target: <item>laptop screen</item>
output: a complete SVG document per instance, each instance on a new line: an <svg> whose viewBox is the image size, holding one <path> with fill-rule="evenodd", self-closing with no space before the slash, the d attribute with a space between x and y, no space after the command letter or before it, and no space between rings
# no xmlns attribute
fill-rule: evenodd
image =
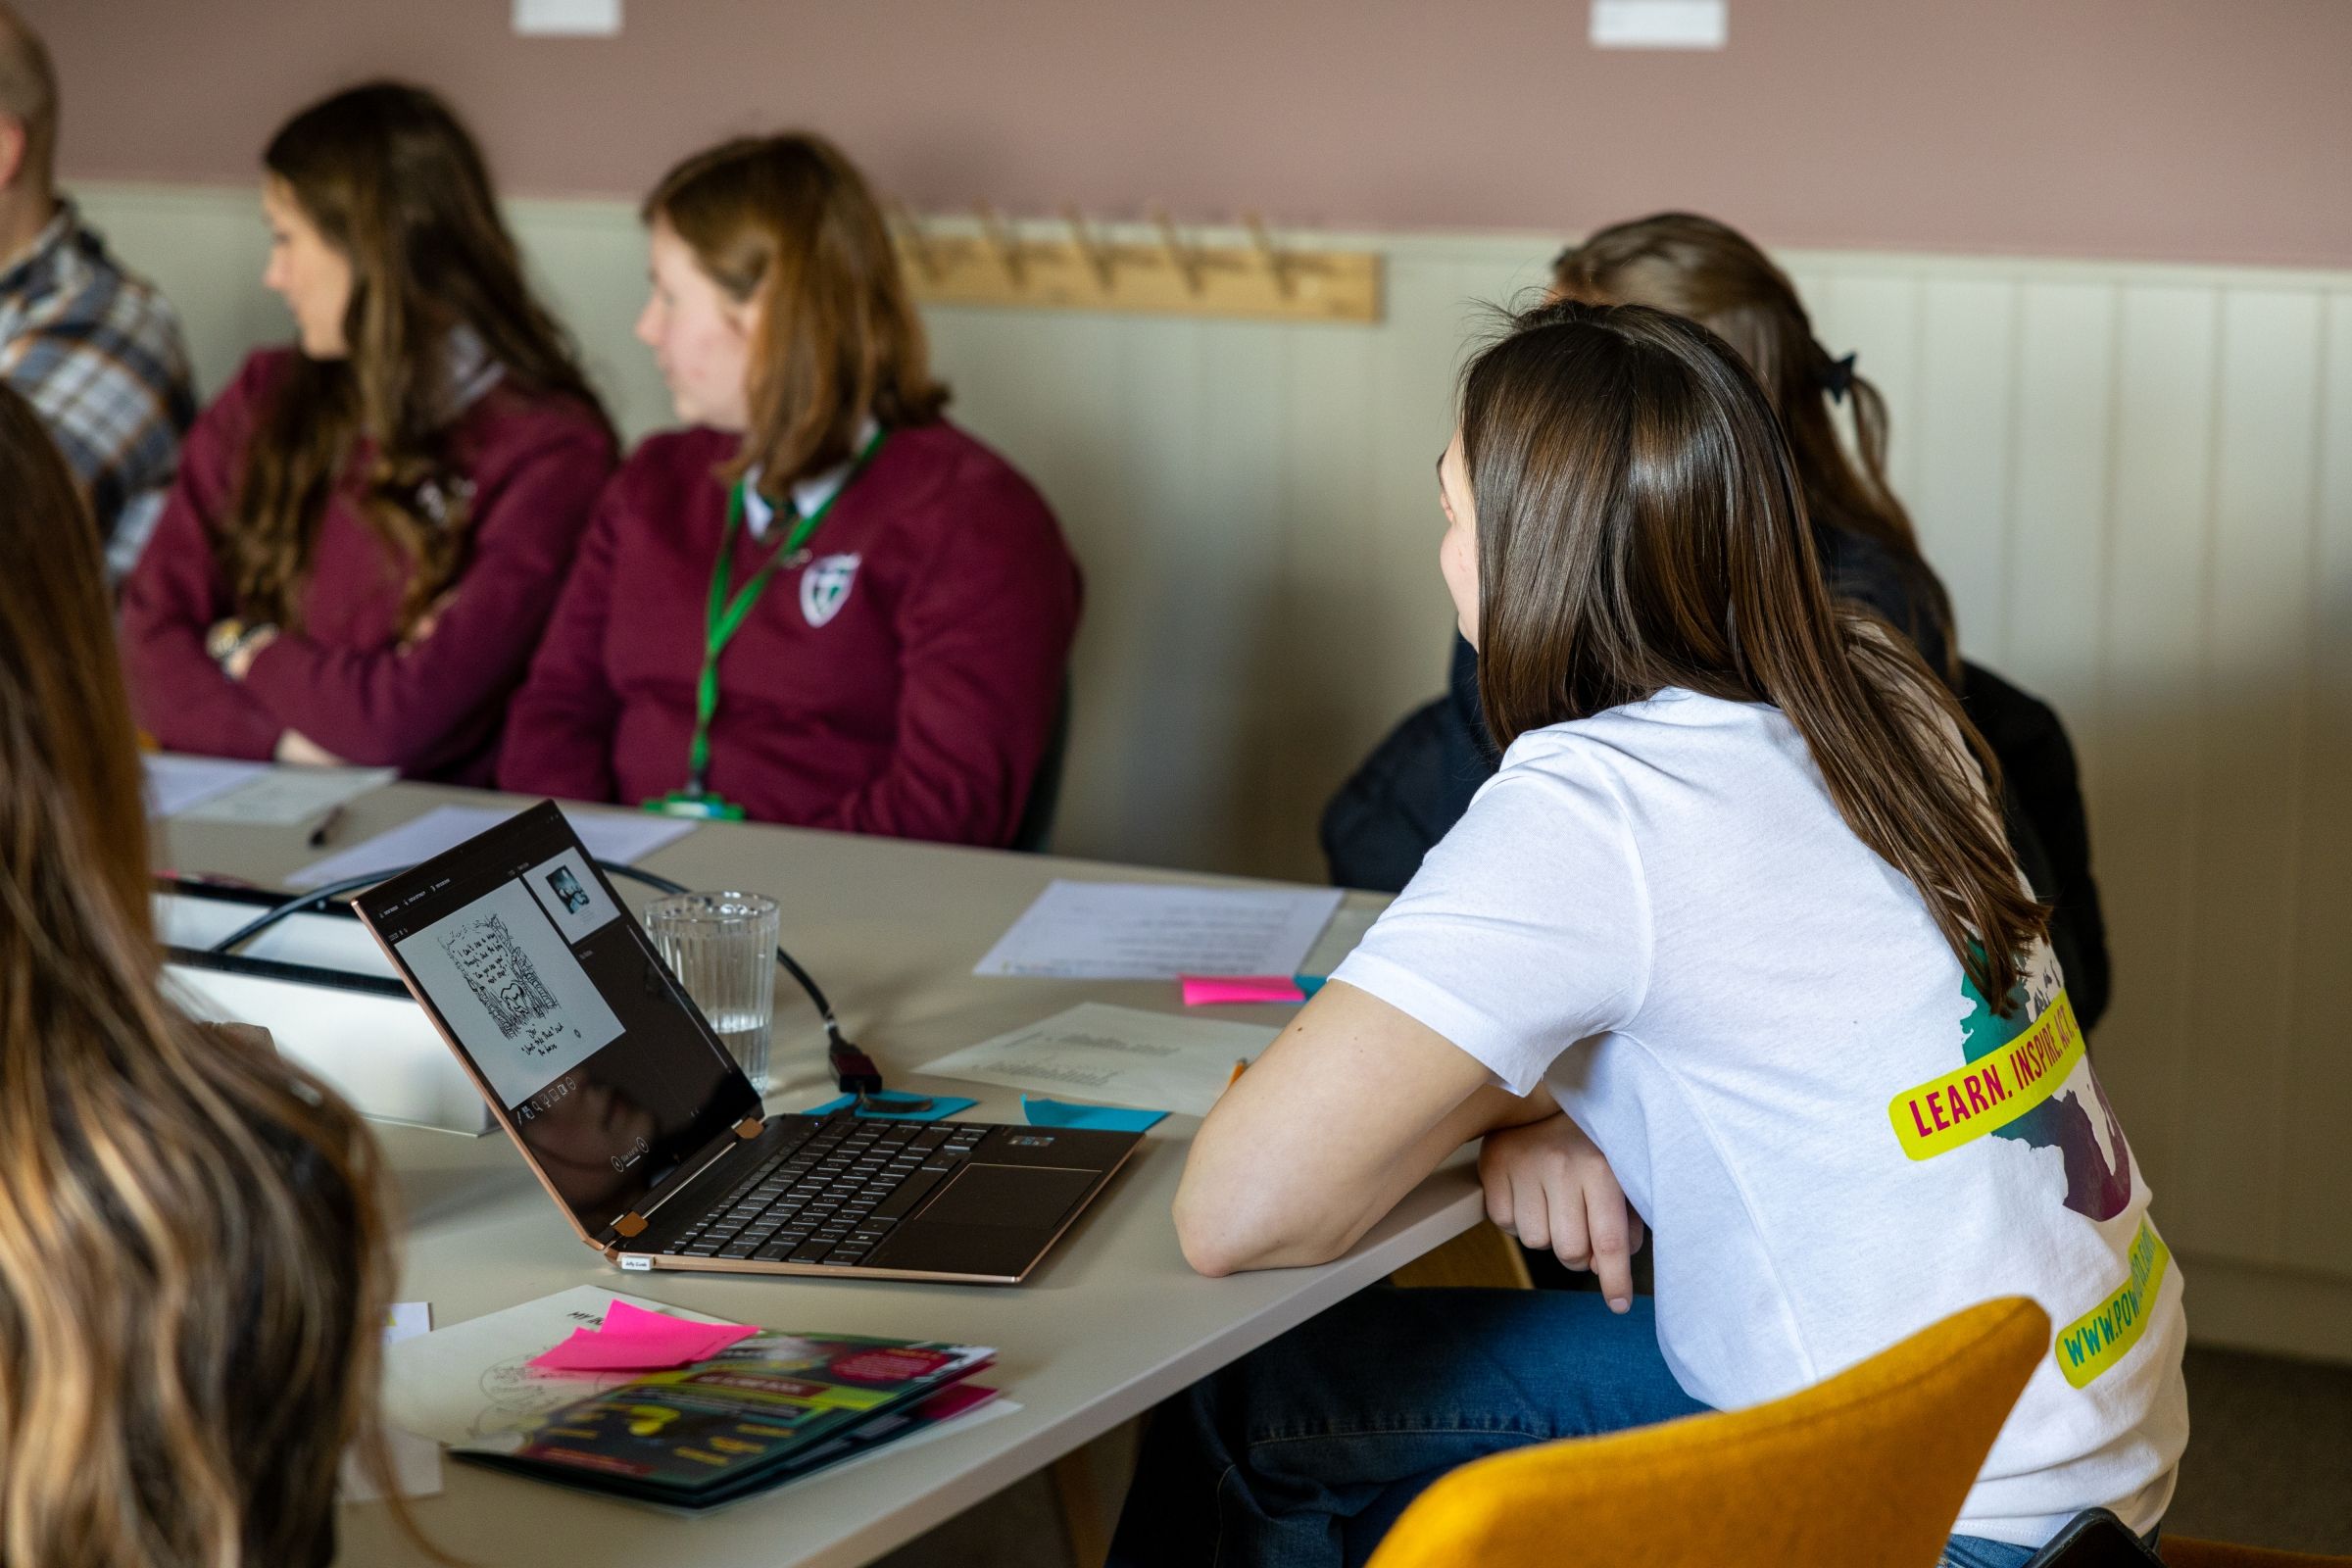
<svg viewBox="0 0 2352 1568"><path fill-rule="evenodd" d="M372 888L354 901L422 1002L497 1102L529 1158L590 1236L602 1236L680 1164L747 1116L760 1114L760 1100L552 802L541 804L425 863Z"/></svg>

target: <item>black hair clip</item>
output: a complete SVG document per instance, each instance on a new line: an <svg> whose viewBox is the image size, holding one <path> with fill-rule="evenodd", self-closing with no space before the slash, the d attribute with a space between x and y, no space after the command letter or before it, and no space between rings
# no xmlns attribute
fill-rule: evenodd
<svg viewBox="0 0 2352 1568"><path fill-rule="evenodd" d="M1833 402L1842 402L1850 392L1854 381L1857 353L1849 353L1841 358L1831 362L1821 378L1824 387Z"/></svg>

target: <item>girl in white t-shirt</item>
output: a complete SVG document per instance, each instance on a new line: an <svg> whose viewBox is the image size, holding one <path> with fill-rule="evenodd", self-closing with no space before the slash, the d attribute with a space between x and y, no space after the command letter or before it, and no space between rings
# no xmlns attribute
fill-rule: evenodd
<svg viewBox="0 0 2352 1568"><path fill-rule="evenodd" d="M1524 316L1465 372L1459 430L1441 461L1442 569L1479 659L1487 722L1507 749L1501 769L1329 984L1204 1122L1174 1210L1187 1258L1208 1275L1334 1258L1465 1141L1480 1137L1490 1213L1524 1240L1598 1269L1603 1293L1376 1291L1354 1298L1198 1386L1156 1418L1111 1558L1114 1563L1360 1562L1410 1497L1445 1470L1501 1448L1772 1399L1832 1375L1959 1308L2000 1294L2034 1296L2058 1330L1956 1521L1946 1561L1982 1568L2020 1564L2071 1515L2101 1504L2152 1537L2186 1435L2180 1274L2148 1217L2148 1188L2084 1054L2044 927L1986 803L1991 756L1918 656L1866 616L1834 610L1812 554L1799 484L1767 399L1736 354L1700 326L1652 310L1559 303ZM1643 1214L1656 1234L1656 1297L1635 1298L1625 1264Z"/></svg>

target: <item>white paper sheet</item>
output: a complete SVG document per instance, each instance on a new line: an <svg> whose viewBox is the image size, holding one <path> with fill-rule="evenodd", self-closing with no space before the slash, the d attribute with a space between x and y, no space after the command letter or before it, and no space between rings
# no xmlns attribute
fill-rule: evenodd
<svg viewBox="0 0 2352 1568"><path fill-rule="evenodd" d="M1038 1092L1060 1098L1204 1116L1228 1083L1236 1060L1256 1057L1280 1031L1265 1026L1185 1017L1099 1004L1085 1004L1037 1023L961 1050L924 1065L923 1073Z"/></svg>
<svg viewBox="0 0 2352 1568"><path fill-rule="evenodd" d="M444 1490L440 1445L432 1439L395 1428L385 1432L394 1484L403 1497L436 1496ZM388 1356L389 1347L420 1337L430 1332L430 1310L427 1302L396 1302L391 1305L383 1333ZM343 1502L372 1502L384 1499L383 1490L360 1470L353 1455L347 1453L343 1462L339 1493Z"/></svg>
<svg viewBox="0 0 2352 1568"><path fill-rule="evenodd" d="M632 1371L584 1376L543 1377L524 1363L568 1337L575 1328L600 1326L614 1299L700 1323L725 1320L662 1303L582 1286L387 1347L385 1372L385 1417L402 1430L451 1445L470 1443L513 1430L527 1419L643 1375Z"/></svg>
<svg viewBox="0 0 2352 1568"><path fill-rule="evenodd" d="M269 825L299 825L320 820L336 808L396 780L398 771L388 768L333 768L274 766L223 793L198 803L182 811L182 820Z"/></svg>
<svg viewBox="0 0 2352 1568"><path fill-rule="evenodd" d="M1173 979L1182 974L1259 975L1294 974L1342 900L1340 890L1214 889L1168 885L1054 881L974 968L977 975L1100 979Z"/></svg>
<svg viewBox="0 0 2352 1568"><path fill-rule="evenodd" d="M402 825L313 862L286 879L289 889L308 890L352 877L403 869L454 848L515 814L503 808L440 806ZM681 838L698 824L690 820L649 813L565 812L593 858L629 863Z"/></svg>
<svg viewBox="0 0 2352 1568"><path fill-rule="evenodd" d="M269 763L151 752L143 758L147 803L151 817L170 817L242 786L273 771Z"/></svg>
<svg viewBox="0 0 2352 1568"><path fill-rule="evenodd" d="M1328 977L1359 944L1386 907L1348 906L1344 905L1333 916L1302 962L1298 972L1309 975Z"/></svg>

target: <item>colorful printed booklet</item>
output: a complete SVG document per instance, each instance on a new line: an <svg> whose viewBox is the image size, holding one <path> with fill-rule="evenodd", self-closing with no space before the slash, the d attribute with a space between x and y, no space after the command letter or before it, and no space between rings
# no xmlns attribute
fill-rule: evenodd
<svg viewBox="0 0 2352 1568"><path fill-rule="evenodd" d="M778 1333L749 1338L705 1360L602 1390L537 1417L520 1430L453 1448L465 1460L671 1508L701 1510L733 1501L849 1458L972 1408L989 1395L962 1382L994 1360L992 1348L855 1336L805 1336Z"/></svg>

